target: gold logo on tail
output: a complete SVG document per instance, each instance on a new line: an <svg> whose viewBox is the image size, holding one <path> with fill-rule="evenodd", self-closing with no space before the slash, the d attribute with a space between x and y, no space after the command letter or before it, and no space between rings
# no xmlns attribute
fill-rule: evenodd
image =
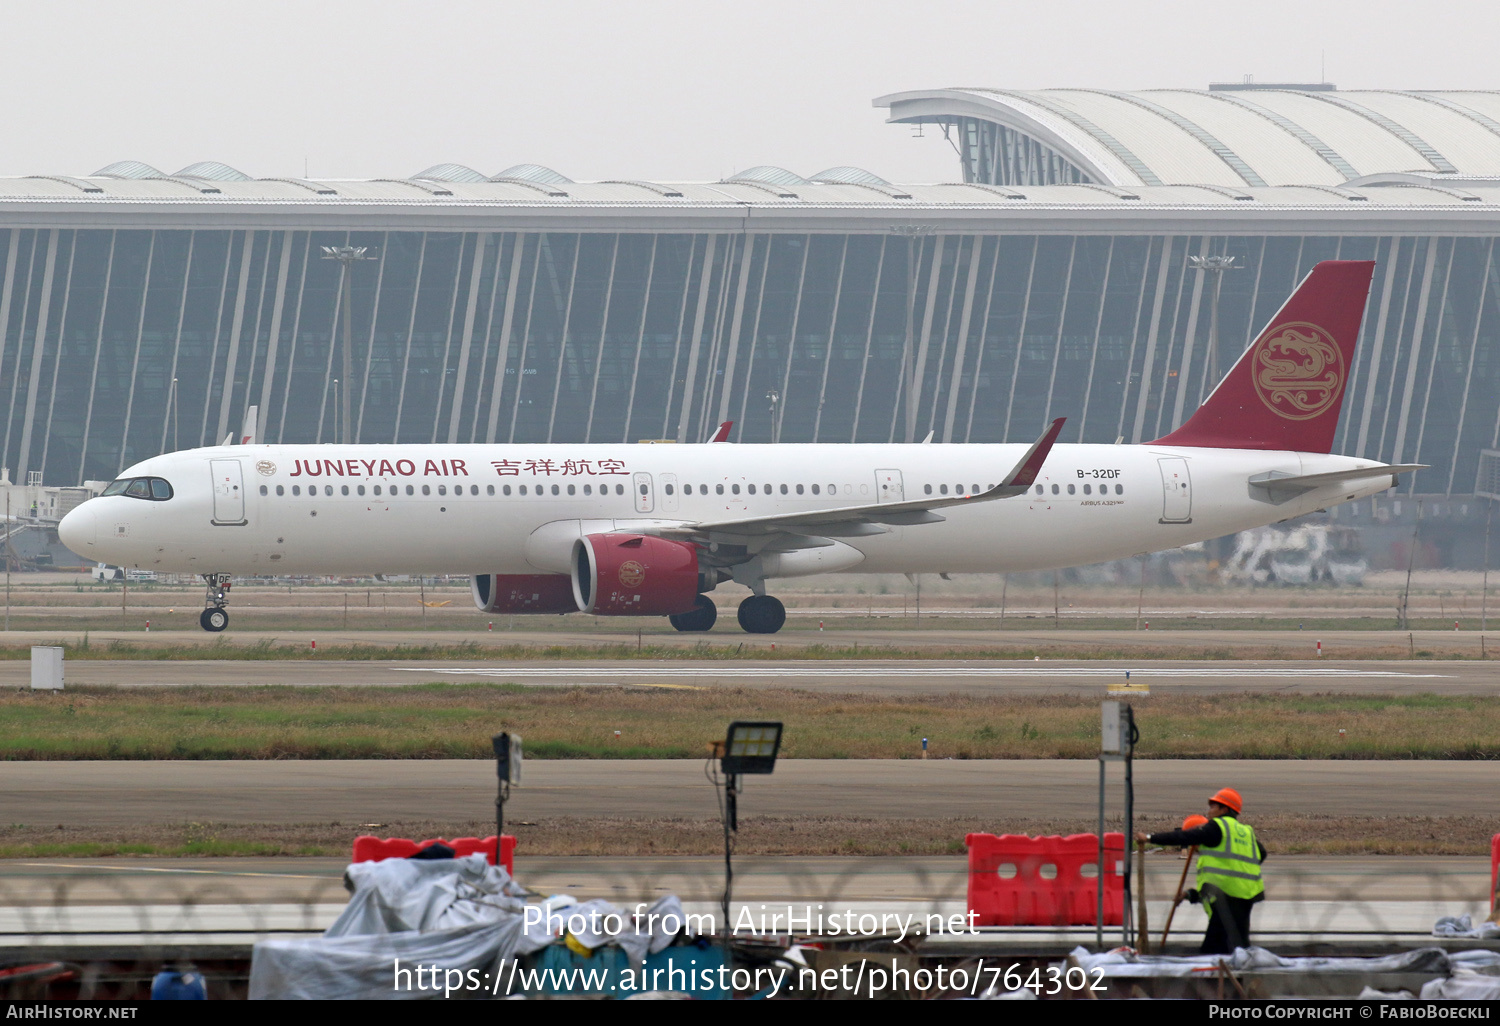
<svg viewBox="0 0 1500 1026"><path fill-rule="evenodd" d="M1258 346L1252 361L1251 375L1254 388L1264 404L1277 415L1290 420L1306 420L1314 418L1328 410L1341 395L1345 374L1344 361L1339 347L1330 334L1318 326L1304 322L1292 322L1281 326Z"/></svg>

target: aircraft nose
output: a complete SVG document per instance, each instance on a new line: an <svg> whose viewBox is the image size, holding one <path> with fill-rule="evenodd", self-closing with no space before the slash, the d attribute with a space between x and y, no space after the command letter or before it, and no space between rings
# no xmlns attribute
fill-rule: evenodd
<svg viewBox="0 0 1500 1026"><path fill-rule="evenodd" d="M67 514L59 523L58 532L60 540L71 551L80 556L90 555L97 541L97 518L93 510L85 503Z"/></svg>

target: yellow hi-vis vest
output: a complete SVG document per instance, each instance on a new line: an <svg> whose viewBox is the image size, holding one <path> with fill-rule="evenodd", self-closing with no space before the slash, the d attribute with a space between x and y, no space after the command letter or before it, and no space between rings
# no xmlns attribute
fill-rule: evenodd
<svg viewBox="0 0 1500 1026"><path fill-rule="evenodd" d="M1227 815L1216 818L1221 831L1221 840L1216 847L1199 847L1196 883L1200 891L1208 885L1214 886L1229 898L1253 899L1264 892L1258 846L1253 828L1239 822L1233 817Z"/></svg>

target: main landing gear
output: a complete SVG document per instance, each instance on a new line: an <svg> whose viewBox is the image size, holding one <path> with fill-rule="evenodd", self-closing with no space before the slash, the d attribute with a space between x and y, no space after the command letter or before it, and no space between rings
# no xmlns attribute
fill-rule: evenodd
<svg viewBox="0 0 1500 1026"><path fill-rule="evenodd" d="M226 608L228 595L231 587L230 575L222 573L201 574L206 583L205 608L200 617L200 625L206 631L215 633L221 632L227 628L229 620Z"/></svg>
<svg viewBox="0 0 1500 1026"><path fill-rule="evenodd" d="M771 595L751 595L743 600L738 608L738 621L742 629L749 633L764 634L773 634L780 630L785 623L786 614L783 602Z"/></svg>
<svg viewBox="0 0 1500 1026"><path fill-rule="evenodd" d="M669 621L674 628L682 632L706 632L714 626L717 618L717 607L706 595L699 594L696 599L694 608L688 612L669 616Z"/></svg>

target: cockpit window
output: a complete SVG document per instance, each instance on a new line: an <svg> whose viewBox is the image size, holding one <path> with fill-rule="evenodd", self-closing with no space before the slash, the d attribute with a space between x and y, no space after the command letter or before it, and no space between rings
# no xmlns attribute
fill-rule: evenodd
<svg viewBox="0 0 1500 1026"><path fill-rule="evenodd" d="M111 482L100 495L105 496L123 495L130 497L156 501L165 501L171 499L174 493L171 484L162 478L143 478L121 479Z"/></svg>

